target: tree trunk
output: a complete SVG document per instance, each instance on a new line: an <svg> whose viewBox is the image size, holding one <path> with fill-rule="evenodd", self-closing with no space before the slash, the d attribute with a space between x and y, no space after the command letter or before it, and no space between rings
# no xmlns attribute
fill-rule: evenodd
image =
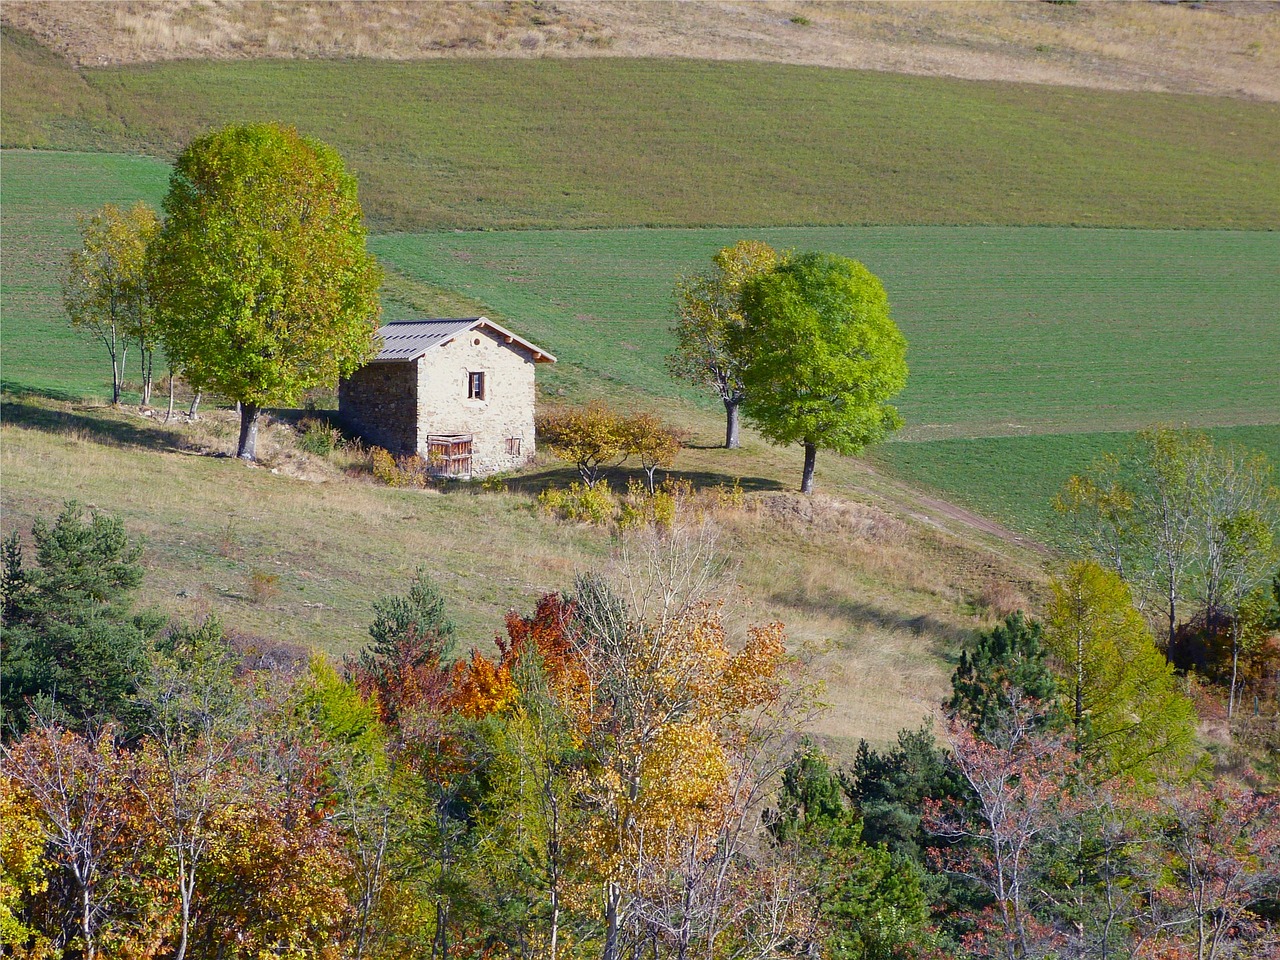
<svg viewBox="0 0 1280 960"><path fill-rule="evenodd" d="M251 462L255 461L256 442L261 411L257 405L243 402L240 406L241 420L237 457L243 460Z"/></svg>
<svg viewBox="0 0 1280 960"><path fill-rule="evenodd" d="M736 449L740 447L740 421L739 410L741 401L737 399L724 399L724 404L726 412L726 438L725 445L726 449Z"/></svg>
<svg viewBox="0 0 1280 960"><path fill-rule="evenodd" d="M172 369L169 374L168 395L168 405L166 417L166 423L172 419L173 413L175 396L174 375Z"/></svg>
<svg viewBox="0 0 1280 960"><path fill-rule="evenodd" d="M619 931L619 910L621 895L620 888L616 882L609 882L607 886L606 925L606 936L602 960L619 960L620 956Z"/></svg>
<svg viewBox="0 0 1280 960"><path fill-rule="evenodd" d="M655 494L656 488L655 474L657 467L656 465L652 466L645 466L644 469L647 479L648 491L651 497Z"/></svg>
<svg viewBox="0 0 1280 960"><path fill-rule="evenodd" d="M80 919L81 935L83 942L83 949L86 960L95 960L96 954L96 942L93 936L91 919L92 915L92 906L89 886L81 884L81 915Z"/></svg>
<svg viewBox="0 0 1280 960"><path fill-rule="evenodd" d="M196 391L192 399L188 413L189 419L193 421L199 419L198 414L198 408L202 395L200 391Z"/></svg>
<svg viewBox="0 0 1280 960"><path fill-rule="evenodd" d="M1239 613L1237 610L1232 629L1232 664L1227 715L1229 721L1234 717L1238 679L1238 666L1240 647Z"/></svg>
<svg viewBox="0 0 1280 960"><path fill-rule="evenodd" d="M816 460L816 444L806 441L804 445L805 449L805 457L801 488L801 492L805 494L812 494L814 486L814 475Z"/></svg>
<svg viewBox="0 0 1280 960"><path fill-rule="evenodd" d="M146 407L150 406L153 386L153 366L152 362L153 351L141 350L142 394L142 406Z"/></svg>

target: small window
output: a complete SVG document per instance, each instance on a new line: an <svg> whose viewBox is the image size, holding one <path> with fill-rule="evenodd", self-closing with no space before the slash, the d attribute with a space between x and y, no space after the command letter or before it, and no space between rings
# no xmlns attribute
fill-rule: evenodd
<svg viewBox="0 0 1280 960"><path fill-rule="evenodd" d="M522 437L511 437L506 439L506 451L508 456L517 457L521 456L521 449Z"/></svg>
<svg viewBox="0 0 1280 960"><path fill-rule="evenodd" d="M482 400L486 399L485 384L485 372L470 372L468 378L468 398Z"/></svg>

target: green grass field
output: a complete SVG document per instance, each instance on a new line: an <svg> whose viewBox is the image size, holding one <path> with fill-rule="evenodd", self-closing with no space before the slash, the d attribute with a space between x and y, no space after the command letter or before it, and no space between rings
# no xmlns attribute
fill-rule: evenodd
<svg viewBox="0 0 1280 960"><path fill-rule="evenodd" d="M671 381L664 370L673 279L680 273L703 269L716 249L743 236L760 236L783 248L830 250L861 258L887 283L896 317L910 340L911 380L899 402L909 427L876 455L882 465L1041 537L1051 537L1047 501L1063 480L1120 437L1107 434L1162 422L1207 427L1264 426L1247 434L1251 444L1274 450L1280 430L1280 279L1280 234L1267 232L1090 230L1068 228L905 227L457 232L375 235L371 246L391 269L384 302L387 319L435 313L484 312L513 324L562 358L542 379L544 390L578 398L594 395L661 405L673 398L713 413L717 405L703 392ZM0 166L4 199L3 376L6 388L64 396L106 396L110 375L102 346L68 330L60 304L57 270L76 239L75 215L108 201L125 204L139 198L158 204L169 170L162 161L109 155L7 151Z"/></svg>
<svg viewBox="0 0 1280 960"><path fill-rule="evenodd" d="M1280 226L1280 104L979 82L756 63L601 59L597 60L182 62L144 67L76 70L11 30L3 38L5 145L173 156L191 137L224 123L281 119L336 146L359 177L367 212L377 229L846 224L1037 224L1160 227L1269 228Z"/></svg>
<svg viewBox="0 0 1280 960"><path fill-rule="evenodd" d="M562 358L542 386L571 400L593 395L714 417L716 403L665 374L672 285L677 274L703 269L717 247L754 235L786 248L830 250L859 258L883 278L910 344L911 380L900 404L909 428L876 456L893 470L1035 532L1046 532L1045 500L1066 464L1084 465L1111 433L1164 422L1216 428L1250 425L1263 447L1280 427L1280 232L1280 106L1242 101L960 81L761 64L602 60L565 61L172 63L148 67L76 70L19 34L4 32L4 143L43 150L6 150L0 160L3 230L3 382L7 388L67 397L106 396L110 379L102 348L66 328L58 288L59 265L76 241L75 216L107 202L159 201L168 175L167 159L194 134L232 120L283 119L338 146L357 173L372 225L420 232L379 234L371 245L391 270L383 298L386 318L482 311L511 323ZM433 230L517 226L609 229ZM1065 225L1219 229L1082 229ZM700 229L626 229L657 223Z"/></svg>
<svg viewBox="0 0 1280 960"><path fill-rule="evenodd" d="M1050 544L1060 544L1065 531L1051 507L1051 501L1071 475L1079 473L1104 454L1121 452L1132 439L1131 433L1106 432L1009 437L986 437L883 444L869 453L872 460L900 476ZM1261 426L1219 427L1206 430L1216 444L1235 445L1267 454L1273 464L1280 465L1280 424Z"/></svg>
<svg viewBox="0 0 1280 960"><path fill-rule="evenodd" d="M753 230L656 230L445 233L379 236L371 243L377 254L405 274L472 295L564 359L550 375L584 380L591 374L657 397L674 392L663 368L675 275L705 268L715 250L744 236L760 237L782 248L829 250L861 259L886 283L898 322L909 339L910 381L900 400L909 439L1134 429L1162 420L1204 426L1275 423L1280 417L1280 276L1280 233L1079 230L1066 228L820 228Z"/></svg>

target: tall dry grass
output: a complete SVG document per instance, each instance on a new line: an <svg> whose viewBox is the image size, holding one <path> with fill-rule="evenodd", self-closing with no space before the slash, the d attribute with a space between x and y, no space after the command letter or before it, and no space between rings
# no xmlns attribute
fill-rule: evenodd
<svg viewBox="0 0 1280 960"><path fill-rule="evenodd" d="M566 1L551 3L447 2L235 2L231 0L176 0L172 2L56 3L6 2L4 21L29 32L83 65L97 65L191 58L374 58L606 56L760 60L979 79L1280 99L1280 14L1274 4L1244 0L1193 4L981 2L831 2L827 0L659 3Z"/></svg>

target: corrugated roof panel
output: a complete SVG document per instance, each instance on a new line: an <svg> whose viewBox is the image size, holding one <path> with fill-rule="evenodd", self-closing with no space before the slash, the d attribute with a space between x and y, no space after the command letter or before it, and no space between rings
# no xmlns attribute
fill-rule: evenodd
<svg viewBox="0 0 1280 960"><path fill-rule="evenodd" d="M431 348L447 341L458 334L471 328L484 318L469 318L465 319L442 319L393 322L382 327L378 332L384 344L374 361L410 361L418 358Z"/></svg>
<svg viewBox="0 0 1280 960"><path fill-rule="evenodd" d="M444 344L460 333L482 326L505 338L507 343L515 342L533 354L535 362L554 363L556 358L539 347L483 317L456 319L433 319L393 322L382 327L378 332L384 344L373 362L400 362L416 360L433 347Z"/></svg>

